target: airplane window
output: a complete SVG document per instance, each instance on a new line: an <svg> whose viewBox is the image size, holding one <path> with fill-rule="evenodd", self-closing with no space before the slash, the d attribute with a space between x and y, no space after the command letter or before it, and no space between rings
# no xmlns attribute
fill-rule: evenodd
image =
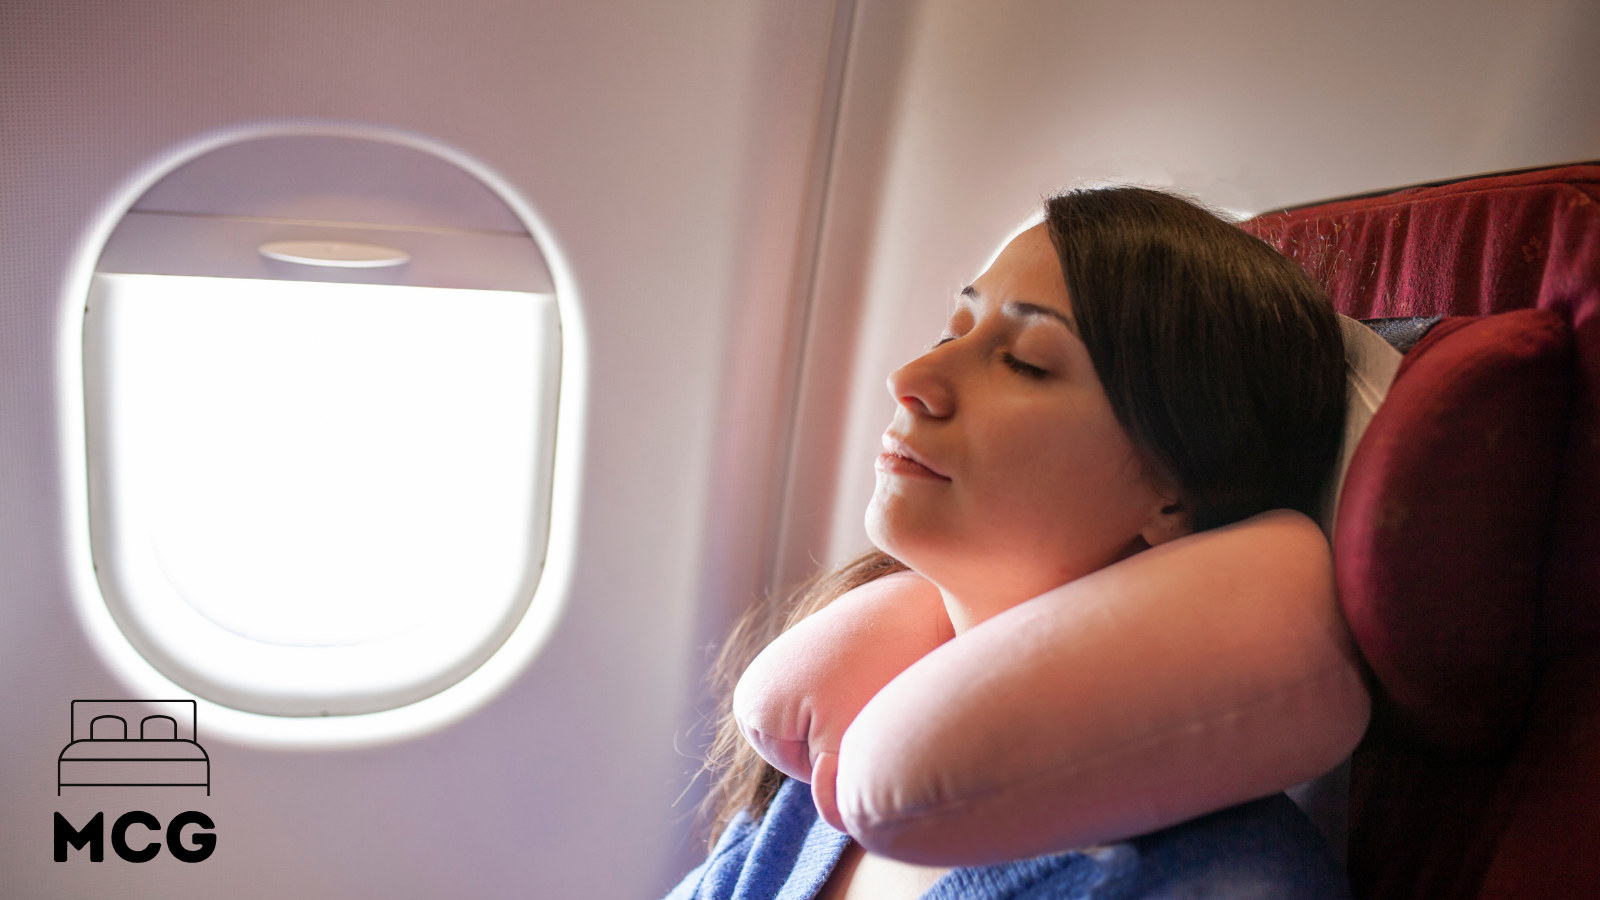
<svg viewBox="0 0 1600 900"><path fill-rule="evenodd" d="M560 314L546 273L515 261L538 258L529 236L449 227L408 228L386 223L319 223L302 217L195 214L135 208L113 236L93 277L83 327L91 546L100 586L117 624L136 649L167 677L205 699L250 712L297 716L371 712L400 706L449 687L495 651L525 612L544 564L561 352ZM402 251L364 242L375 234ZM225 238L238 246L208 255Z"/></svg>

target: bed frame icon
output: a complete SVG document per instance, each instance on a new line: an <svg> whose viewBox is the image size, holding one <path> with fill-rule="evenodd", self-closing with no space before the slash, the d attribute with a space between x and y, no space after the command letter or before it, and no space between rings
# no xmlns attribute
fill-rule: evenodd
<svg viewBox="0 0 1600 900"><path fill-rule="evenodd" d="M75 700L71 702L71 740L58 757L58 797L64 787L125 787L134 786L203 787L208 797L210 792L210 763L208 753L196 742L196 702L192 700Z"/></svg>

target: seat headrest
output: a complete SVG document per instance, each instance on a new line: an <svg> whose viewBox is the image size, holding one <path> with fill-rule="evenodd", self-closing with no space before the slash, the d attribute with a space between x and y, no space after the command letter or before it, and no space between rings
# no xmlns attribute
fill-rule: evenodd
<svg viewBox="0 0 1600 900"><path fill-rule="evenodd" d="M1374 716L1428 746L1468 755L1495 754L1516 732L1531 696L1541 583L1571 394L1571 333L1563 317L1547 310L1525 310L1487 317L1444 319L1408 353L1353 457L1342 493L1334 539L1336 576L1345 615L1380 686Z"/></svg>

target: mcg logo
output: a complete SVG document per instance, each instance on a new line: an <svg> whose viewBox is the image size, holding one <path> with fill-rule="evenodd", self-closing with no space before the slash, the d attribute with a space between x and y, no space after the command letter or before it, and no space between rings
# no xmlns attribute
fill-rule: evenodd
<svg viewBox="0 0 1600 900"><path fill-rule="evenodd" d="M196 740L194 700L73 700L71 705L72 723L71 740L58 757L58 797L64 787L201 787L210 795L210 758ZM165 830L165 844L173 856L186 864L204 861L217 846L213 820L201 811L189 810L172 817ZM88 849L91 862L104 861L105 812L97 812L83 827L76 827L60 811L54 813L53 836L54 860L67 862L70 849ZM111 829L111 847L122 860L138 863L149 862L160 853L162 840L152 839L136 847L130 843L129 832L135 825L156 833L163 828L157 816L142 810L131 810L117 817ZM182 830L197 825L186 845Z"/></svg>

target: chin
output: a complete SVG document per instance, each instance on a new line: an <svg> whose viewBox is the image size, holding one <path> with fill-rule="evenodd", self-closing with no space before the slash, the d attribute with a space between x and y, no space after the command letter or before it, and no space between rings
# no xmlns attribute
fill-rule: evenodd
<svg viewBox="0 0 1600 900"><path fill-rule="evenodd" d="M871 543L879 550L893 557L920 575L937 583L937 579L933 576L932 569L937 569L941 556L933 546L927 535L920 533L923 529L909 527L905 517L886 514L878 505L875 498L866 511L864 524ZM931 570L927 563L933 563Z"/></svg>
<svg viewBox="0 0 1600 900"><path fill-rule="evenodd" d="M932 526L937 519L932 510L923 508L890 490L886 490L880 484L865 509L864 524L869 538L876 547L903 560L901 554L913 551L916 546L930 543Z"/></svg>
<svg viewBox="0 0 1600 900"><path fill-rule="evenodd" d="M875 495L865 511L864 520L865 529L871 543L879 550L900 559L899 555L894 548L894 542L891 538L892 530L887 527L884 514Z"/></svg>

